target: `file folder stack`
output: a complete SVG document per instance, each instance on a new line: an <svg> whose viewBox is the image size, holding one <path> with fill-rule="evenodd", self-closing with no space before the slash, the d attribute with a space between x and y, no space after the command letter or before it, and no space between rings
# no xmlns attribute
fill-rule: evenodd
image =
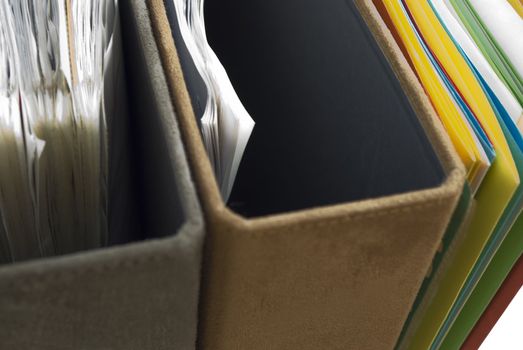
<svg viewBox="0 0 523 350"><path fill-rule="evenodd" d="M469 170L468 183L473 190L476 207L462 243L456 250L455 255L439 272L438 281L418 295L418 308L413 310L408 327L403 335L399 348L459 348L463 343L505 277L523 252L523 217L521 213L523 204L521 180L523 166L522 109L522 87L523 20L518 13L520 4L503 1L472 0L460 1L429 0L425 1L375 1L410 62L447 129L457 150L466 148L470 151L459 154ZM486 176L478 178L469 156L478 152L490 154ZM464 122L473 126L456 130L455 124ZM477 140L463 148L470 135ZM436 107L448 100L447 109ZM452 108L460 113L449 113Z"/></svg>
<svg viewBox="0 0 523 350"><path fill-rule="evenodd" d="M92 0L0 0L0 62L0 264L0 348L18 349L97 348L126 349L452 349L479 343L516 288L523 249L523 7L518 0L204 0ZM14 241L20 249L20 258L13 259Z"/></svg>

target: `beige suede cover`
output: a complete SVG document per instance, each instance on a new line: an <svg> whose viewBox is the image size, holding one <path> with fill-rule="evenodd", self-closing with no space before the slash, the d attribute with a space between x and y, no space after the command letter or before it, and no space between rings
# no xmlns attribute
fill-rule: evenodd
<svg viewBox="0 0 523 350"><path fill-rule="evenodd" d="M198 339L200 348L216 350L251 349L390 349L394 346L422 281L436 252L463 187L465 173L431 105L384 23L370 0L356 1L362 14L389 60L414 106L446 172L446 179L440 187L377 199L337 205L247 220L230 211L222 200L195 119L162 0L147 0L156 39L206 219L208 234L205 249Z"/></svg>

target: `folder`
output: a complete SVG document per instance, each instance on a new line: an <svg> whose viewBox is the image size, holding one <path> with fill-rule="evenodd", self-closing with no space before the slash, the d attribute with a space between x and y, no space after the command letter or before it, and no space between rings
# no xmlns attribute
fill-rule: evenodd
<svg viewBox="0 0 523 350"><path fill-rule="evenodd" d="M135 175L139 178L140 215L143 236L149 240L121 246L10 265L0 266L0 348L21 350L92 349L156 349L194 349L197 335L197 312L199 289L201 252L204 236L204 222L198 198L188 166L180 133L144 2L140 0L121 1L128 84L133 142L133 154L139 166Z"/></svg>
<svg viewBox="0 0 523 350"><path fill-rule="evenodd" d="M483 342L521 288L523 284L523 257L520 257L506 278L482 315L466 339L461 348L465 350L479 348Z"/></svg>
<svg viewBox="0 0 523 350"><path fill-rule="evenodd" d="M236 90L256 124L238 173L237 182L228 205L222 199L203 144L190 92L195 90L188 63L183 58L183 47L169 1L149 0L148 5L152 25L206 220L208 232L203 267L198 343L202 349L251 349L284 348L316 349L328 347L368 349L393 347L423 279L441 241L464 185L464 170L419 84L371 1L317 3L311 2L209 2L206 11L209 40L226 68ZM379 115L384 126L391 115L404 126L404 134L392 127L390 137L397 132L408 142L420 142L413 152L422 152L417 159L430 160L423 165L408 163L422 171L416 179L407 176L395 182L378 171L399 171L412 148L407 147L374 156L392 155L369 172L357 173L361 164L341 161L337 158L321 159L321 153L338 148L338 153L350 159L358 149L350 145L366 142L359 134L379 124ZM372 112L384 107L368 98L369 88L376 88L376 97L387 106L404 101L387 115ZM321 42L327 38L321 28L333 31L331 51L320 55L313 49L329 49ZM325 100L340 108L345 119L329 120L332 110L325 106ZM248 38L254 34L258 43L274 45L285 53L256 47ZM367 86L346 84L347 75L359 83L366 72L371 74ZM290 137L285 145L283 131L310 136L308 140ZM295 145L303 150L303 159L292 159L290 151ZM353 55L347 55L340 46L352 44ZM344 148L336 127L346 133ZM313 109L299 108L300 97ZM370 150L387 152L385 148L370 144ZM316 161L332 168L313 168ZM365 60L369 65L353 66L349 64ZM333 141L323 137L327 130L333 134ZM330 68L340 66L339 78ZM353 102L352 110L347 105L342 99ZM314 143L317 154L305 142ZM393 103L385 99L396 93ZM438 164L442 172L438 181L437 171ZM286 170L294 175L286 179ZM304 81L292 80L303 75ZM346 179L335 178L342 173ZM362 173L371 179L361 179ZM267 141L272 135L274 144ZM288 17L295 10L295 18Z"/></svg>
<svg viewBox="0 0 523 350"><path fill-rule="evenodd" d="M469 343L467 336L475 327L476 322L482 322L483 313L501 286L505 278L521 256L521 247L523 247L523 215L521 215L505 238L476 285L474 289L468 298L445 337L442 347L449 346L454 346Z"/></svg>
<svg viewBox="0 0 523 350"><path fill-rule="evenodd" d="M463 244L446 272L439 272L445 276L441 277L437 286L438 291L425 296L426 300L420 303L426 307L413 311L419 314L411 317L417 321L410 325L402 338L400 348L419 348L438 347L476 282L490 258L483 251L495 251L496 242L500 242L513 224L520 210L520 200L519 178L521 155L521 145L519 132L499 101L491 101L495 96L470 63L448 33L447 29L428 2L415 2L407 0L403 2L386 0L385 5L389 14L395 21L396 28L404 32L399 17L411 17L420 36L418 40L425 43L430 48L437 60L480 122L495 147L496 157L476 196L477 202L476 211ZM416 53L408 52L413 61L420 60ZM402 44L407 47L412 44L407 41L404 35ZM479 258L480 264L476 264Z"/></svg>
<svg viewBox="0 0 523 350"><path fill-rule="evenodd" d="M448 335L454 329L459 332L465 332L468 328L456 322L457 318L463 318L468 317L466 312L464 312L464 306L468 303L474 304L470 299L471 292L484 293L490 288L485 289L478 286L478 284L485 276L485 271L490 268L494 268L497 264L493 264L496 255L503 254L506 258L522 252L523 245L515 245L510 248L515 250L515 252L499 251L506 240L511 240L510 235L521 235L521 227L519 227L518 222L523 204L522 198L523 194L523 189L520 185L502 216L480 254L454 304L449 315L437 337L436 346L445 339L445 343L450 342ZM520 178L522 177L523 159L522 151L523 147L523 140L519 132L509 116L505 114L504 116L498 116L517 167ZM501 267L497 267L496 273L502 276L505 276L511 265ZM472 308L481 309L484 307L477 304ZM500 114L501 109L495 108L497 114ZM494 94L490 95L495 98Z"/></svg>

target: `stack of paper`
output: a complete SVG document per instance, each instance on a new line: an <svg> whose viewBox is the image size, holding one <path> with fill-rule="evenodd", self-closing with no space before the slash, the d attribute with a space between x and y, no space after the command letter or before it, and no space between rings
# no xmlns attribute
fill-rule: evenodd
<svg viewBox="0 0 523 350"><path fill-rule="evenodd" d="M108 144L108 123L114 116L106 116L106 112L118 110L114 107L122 102L115 92L105 88L113 85L115 66L120 64L114 38L118 28L117 0L84 1L80 0L0 0L0 144L0 262L7 262L71 252L105 245L108 240Z"/></svg>
<svg viewBox="0 0 523 350"><path fill-rule="evenodd" d="M254 126L254 122L238 98L223 66L207 42L203 12L204 0L173 0L182 37L196 68L204 83L207 93L204 109L200 122L203 140L216 176L223 198L227 200L231 192L241 159Z"/></svg>

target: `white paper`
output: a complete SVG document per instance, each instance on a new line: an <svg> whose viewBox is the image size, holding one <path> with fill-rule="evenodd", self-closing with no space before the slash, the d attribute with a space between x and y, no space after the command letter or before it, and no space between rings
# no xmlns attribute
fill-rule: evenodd
<svg viewBox="0 0 523 350"><path fill-rule="evenodd" d="M523 79L523 20L506 0L470 0L470 2L491 34L510 60L513 66L519 75L520 79Z"/></svg>
<svg viewBox="0 0 523 350"><path fill-rule="evenodd" d="M3 195L0 199L0 254L7 255L13 261L72 252L106 245L108 232L107 156L106 111L111 114L124 113L122 95L124 84L115 80L123 72L120 42L114 43L113 34L118 25L116 0L85 1L81 0L0 0L0 117L0 190ZM113 62L108 76L104 77L106 60ZM111 101L106 107L102 101ZM104 91L105 84L112 87Z"/></svg>
<svg viewBox="0 0 523 350"><path fill-rule="evenodd" d="M431 0L434 7L452 36L454 38L488 85L492 90L515 123L518 123L522 116L523 110L519 103L509 90L497 75L458 19L451 11L453 8L448 0Z"/></svg>
<svg viewBox="0 0 523 350"><path fill-rule="evenodd" d="M203 140L216 175L222 196L226 202L232 190L241 160L254 126L253 120L239 99L231 83L223 66L207 42L203 12L204 0L172 0L175 6L180 29L183 39L199 73L207 88L208 97L204 114L201 120Z"/></svg>

